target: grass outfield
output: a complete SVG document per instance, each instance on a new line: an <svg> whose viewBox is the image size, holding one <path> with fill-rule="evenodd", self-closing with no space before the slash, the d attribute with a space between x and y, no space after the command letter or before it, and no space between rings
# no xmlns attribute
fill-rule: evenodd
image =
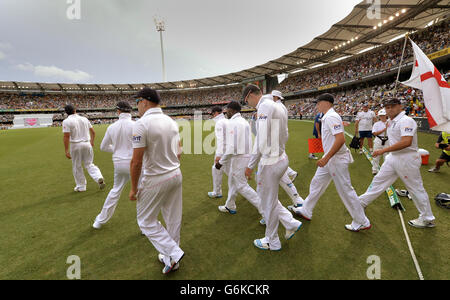
<svg viewBox="0 0 450 300"><path fill-rule="evenodd" d="M113 181L113 167L110 154L100 152L99 145L107 126L96 126L97 134L94 163L99 166L108 184L106 190L99 191L96 183L88 177L87 193L75 193L70 161L65 158L60 128L0 131L0 226L1 230L0 249L0 279L66 279L67 256L78 255L81 260L81 279L223 279L227 280L236 279L367 279L368 257L375 254L381 258L381 279L418 279L406 242L397 212L390 207L386 195L382 195L366 211L374 227L367 232L353 233L344 230L344 225L351 221L332 183L317 205L312 222L307 222L291 241L284 241L284 230L280 225L281 252L267 252L256 249L252 243L254 239L264 237L264 227L260 225L258 211L240 196L237 201L238 213L233 216L221 213L216 208L226 200L211 200L206 195L212 189L211 170L213 155L184 155L181 162L183 177L183 218L181 236L181 247L186 252L179 271L165 276L161 274L162 266L157 260L157 253L146 237L141 236L136 221L135 203L128 200L129 185L125 188L115 214L108 224L98 231L92 228L92 223L100 210ZM450 279L450 211L438 208L432 199L432 209L437 219L437 228L422 230L406 226L425 279ZM316 169L315 162L307 159L307 138L311 136L312 124L307 122L290 121L290 138L287 149L291 167L300 173L295 183L302 197L307 197L310 182ZM362 156L356 154L350 169L353 185L359 195L364 193L372 179L370 163ZM441 192L448 192L450 168L444 166L441 174L428 174L431 165L422 167L422 176L430 198ZM431 151L431 164L441 153L433 148L437 135L419 133L420 146ZM404 197L402 201L406 209L405 220L416 218L418 213L411 201ZM286 205L290 204L286 194L280 189L280 201ZM398 180L394 187L405 188ZM351 125L347 130L354 133ZM224 193L227 186L224 180Z"/></svg>

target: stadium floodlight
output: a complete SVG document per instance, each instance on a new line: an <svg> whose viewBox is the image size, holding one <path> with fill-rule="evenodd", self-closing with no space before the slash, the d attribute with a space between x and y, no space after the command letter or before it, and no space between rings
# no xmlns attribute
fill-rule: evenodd
<svg viewBox="0 0 450 300"><path fill-rule="evenodd" d="M156 24L156 29L160 34L161 53L162 61L162 68L163 82L166 82L166 75L165 66L164 53L163 40L163 36L162 34L165 30L165 21L155 16L154 18L155 26Z"/></svg>

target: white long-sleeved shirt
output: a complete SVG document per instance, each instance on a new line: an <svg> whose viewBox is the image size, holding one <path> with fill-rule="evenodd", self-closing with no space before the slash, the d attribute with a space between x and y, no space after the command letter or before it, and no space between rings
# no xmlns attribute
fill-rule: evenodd
<svg viewBox="0 0 450 300"><path fill-rule="evenodd" d="M215 123L215 127L216 147L216 157L220 157L225 153L226 141L226 129L228 121L225 117L223 113L218 115L214 118L213 119Z"/></svg>
<svg viewBox="0 0 450 300"><path fill-rule="evenodd" d="M277 163L285 153L285 145L288 139L287 122L287 116L282 107L274 102L272 95L265 95L260 100L257 106L257 119L256 124L257 132L256 141L254 145L251 158L248 167L253 170L261 160L261 164L270 165Z"/></svg>
<svg viewBox="0 0 450 300"><path fill-rule="evenodd" d="M133 151L132 141L133 139L133 127L136 122L132 121L131 114L127 113L121 113L119 116L119 120L114 123L107 128L106 133L104 137L100 146L101 151L113 153L112 158L114 162L126 161L130 161L132 157Z"/></svg>
<svg viewBox="0 0 450 300"><path fill-rule="evenodd" d="M275 102L276 104L280 105L280 106L283 110L286 116L287 121L289 119L288 116L288 111L286 107L281 100L279 100ZM286 131L288 134L288 124L286 121Z"/></svg>
<svg viewBox="0 0 450 300"><path fill-rule="evenodd" d="M226 131L226 137L227 141L225 153L219 162L222 165L228 162L233 156L242 155L250 155L252 150L252 139L251 128L247 120L242 117L240 113L236 113L230 120L228 120Z"/></svg>

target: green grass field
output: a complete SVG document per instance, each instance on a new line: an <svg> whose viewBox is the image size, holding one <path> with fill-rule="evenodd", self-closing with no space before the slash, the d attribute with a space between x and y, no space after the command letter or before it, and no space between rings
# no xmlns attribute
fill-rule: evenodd
<svg viewBox="0 0 450 300"><path fill-rule="evenodd" d="M147 279L206 280L285 279L289 280L312 279L367 279L366 272L369 266L366 259L374 254L381 258L381 279L418 279L406 242L397 211L391 209L385 193L365 211L374 227L367 232L353 233L344 230L344 225L351 221L332 183L317 205L312 222L307 222L291 241L284 241L284 230L280 225L280 236L283 248L281 252L266 252L256 249L252 243L254 239L264 237L264 227L260 225L258 211L240 196L237 201L238 213L233 216L220 213L216 208L226 200L211 200L206 195L212 189L211 170L213 155L184 155L182 159L183 187L183 218L181 236L181 247L186 252L179 271L165 276L161 274L162 266L157 260L157 253L146 237L141 236L136 220L135 203L128 200L129 185L125 188L115 214L109 223L97 231L91 227L95 217L100 211L113 180L113 167L110 154L99 151L99 145L107 127L98 125L94 163L100 167L108 185L105 191L99 191L97 184L88 177L87 193L75 193L70 161L65 158L61 128L0 131L0 279L66 279L67 257L74 254L81 258L81 279ZM438 192L449 192L450 167L443 167L441 174L430 174L426 171L440 154L433 146L437 136L419 133L419 146L431 152L430 165L422 167L423 180L432 202L432 208L437 220L437 228L422 230L406 226L425 279L450 279L450 212L436 206L433 199ZM307 197L310 182L316 169L315 162L307 159L307 138L311 136L312 124L308 122L290 121L290 138L287 149L291 167L300 173L295 183L302 197ZM362 156L354 154L355 162L350 169L353 185L359 195L364 193L372 179L370 163ZM416 218L418 213L410 199L401 198L406 209L405 220ZM284 205L290 204L286 194L280 189L279 199ZM399 180L394 187L404 188ZM351 125L347 132L354 133ZM227 185L224 179L224 194Z"/></svg>

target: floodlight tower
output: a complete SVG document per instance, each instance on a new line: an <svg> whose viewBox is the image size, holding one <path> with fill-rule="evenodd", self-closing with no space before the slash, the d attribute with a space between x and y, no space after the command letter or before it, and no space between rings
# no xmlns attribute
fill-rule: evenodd
<svg viewBox="0 0 450 300"><path fill-rule="evenodd" d="M163 82L166 82L166 75L165 66L164 53L163 40L163 36L162 34L165 30L165 24L164 20L157 18L159 17L154 17L154 21L156 26L156 29L160 34L161 53L162 57L162 68Z"/></svg>

